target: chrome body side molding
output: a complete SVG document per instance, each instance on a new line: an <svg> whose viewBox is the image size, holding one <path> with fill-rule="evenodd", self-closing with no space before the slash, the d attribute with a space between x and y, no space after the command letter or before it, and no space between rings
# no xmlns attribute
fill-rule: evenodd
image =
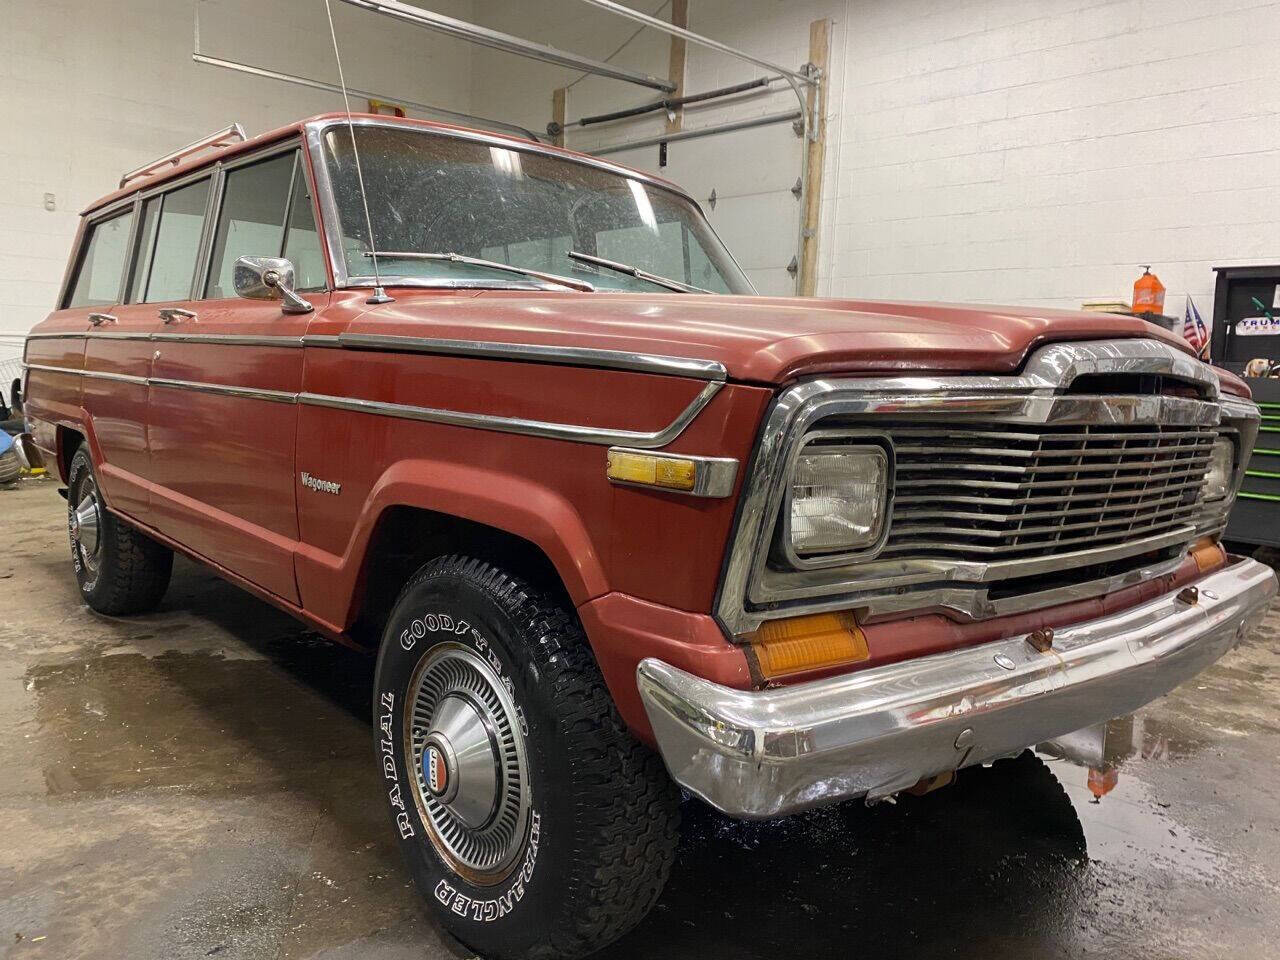
<svg viewBox="0 0 1280 960"><path fill-rule="evenodd" d="M295 403L411 420L599 445L655 449L671 444L724 387L724 380L709 380L669 425L655 431L639 431L540 421L312 393L298 393L192 381L144 377L40 364L27 364L27 369L92 379L121 382L167 389L186 390L280 403Z"/></svg>
<svg viewBox="0 0 1280 960"><path fill-rule="evenodd" d="M342 333L337 336L337 345L346 349L404 352L473 357L623 370L680 376L705 380L724 381L728 374L721 362L622 351L564 346L440 339L387 335Z"/></svg>
<svg viewBox="0 0 1280 960"><path fill-rule="evenodd" d="M147 382L149 386L162 388L182 390L211 394L261 400L272 402L294 404L298 395L290 392L253 388L162 378L148 378Z"/></svg>
<svg viewBox="0 0 1280 960"><path fill-rule="evenodd" d="M84 331L73 333L32 334L28 341L84 338L158 342L203 343L214 345L284 348L339 348L359 351L417 353L623 370L711 381L726 381L726 367L718 361L604 349L494 341L477 341L374 334L358 334L283 336L157 332L142 333Z"/></svg>
<svg viewBox="0 0 1280 960"><path fill-rule="evenodd" d="M298 395L298 403L412 420L607 446L619 445L645 449L661 448L673 441L706 406L723 386L723 382L713 381L708 383L681 413L666 427L652 432L610 429L497 416L358 399L306 393Z"/></svg>

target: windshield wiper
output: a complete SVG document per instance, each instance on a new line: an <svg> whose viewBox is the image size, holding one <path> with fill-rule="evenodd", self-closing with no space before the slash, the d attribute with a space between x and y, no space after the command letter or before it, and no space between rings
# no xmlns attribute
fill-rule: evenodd
<svg viewBox="0 0 1280 960"><path fill-rule="evenodd" d="M386 251L364 251L363 256L367 258L415 260L440 261L473 265L522 275L569 288L587 292L594 292L596 288L592 283L536 270L520 267L505 263L448 252Z"/></svg>
<svg viewBox="0 0 1280 960"><path fill-rule="evenodd" d="M566 256L573 260L583 262L637 278L677 292L690 293L711 293L711 291L658 275L633 266L593 255L571 250L566 252Z"/></svg>

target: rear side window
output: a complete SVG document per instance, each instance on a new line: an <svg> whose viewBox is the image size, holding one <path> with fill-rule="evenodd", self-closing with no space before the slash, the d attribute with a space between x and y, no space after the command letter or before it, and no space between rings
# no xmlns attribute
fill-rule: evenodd
<svg viewBox="0 0 1280 960"><path fill-rule="evenodd" d="M162 302L189 299L203 230L210 185L210 179L206 178L162 195L155 232L154 250L149 259L149 268L136 302ZM141 270L146 252L141 249L139 263Z"/></svg>
<svg viewBox="0 0 1280 960"><path fill-rule="evenodd" d="M91 225L88 229L75 279L65 303L65 308L108 306L118 302L121 281L133 219L133 210L129 209L123 213Z"/></svg>
<svg viewBox="0 0 1280 960"><path fill-rule="evenodd" d="M289 153L226 172L221 211L213 246L210 271L203 296L211 298L226 298L234 296L233 275L235 261L242 256L279 257L283 248L285 221L296 154Z"/></svg>
<svg viewBox="0 0 1280 960"><path fill-rule="evenodd" d="M134 265L129 283L129 289L126 302L131 303L139 301L146 287L152 255L155 244L155 236L163 195L156 195L145 201L142 207L141 229L139 230L135 256L133 260Z"/></svg>

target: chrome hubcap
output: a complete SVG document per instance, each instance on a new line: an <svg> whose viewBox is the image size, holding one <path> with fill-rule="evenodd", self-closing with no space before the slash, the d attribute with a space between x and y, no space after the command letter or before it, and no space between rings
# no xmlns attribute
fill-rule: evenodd
<svg viewBox="0 0 1280 960"><path fill-rule="evenodd" d="M73 530L84 550L91 554L96 553L99 539L99 512L96 498L91 494L85 497L73 512Z"/></svg>
<svg viewBox="0 0 1280 960"><path fill-rule="evenodd" d="M524 843L530 808L525 747L512 697L491 667L470 648L450 642L433 649L414 672L406 702L405 733L407 754L412 758L414 797L436 851L463 877L479 885L495 884L508 876Z"/></svg>
<svg viewBox="0 0 1280 960"><path fill-rule="evenodd" d="M96 572L98 564L97 559L101 542L101 509L95 483L89 477L80 490L81 497L78 503L69 508L69 525L73 548L78 552L82 562L92 572Z"/></svg>

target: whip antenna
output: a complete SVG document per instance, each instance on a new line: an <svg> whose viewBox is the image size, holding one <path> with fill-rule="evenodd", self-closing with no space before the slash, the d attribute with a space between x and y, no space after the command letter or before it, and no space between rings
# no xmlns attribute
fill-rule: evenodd
<svg viewBox="0 0 1280 960"><path fill-rule="evenodd" d="M375 280L374 294L365 301L369 304L382 304L394 301L386 294L381 281L377 247L375 242L354 128L349 100L332 13L330 0L324 0L344 103L360 194L370 245L370 256L373 265Z"/></svg>

